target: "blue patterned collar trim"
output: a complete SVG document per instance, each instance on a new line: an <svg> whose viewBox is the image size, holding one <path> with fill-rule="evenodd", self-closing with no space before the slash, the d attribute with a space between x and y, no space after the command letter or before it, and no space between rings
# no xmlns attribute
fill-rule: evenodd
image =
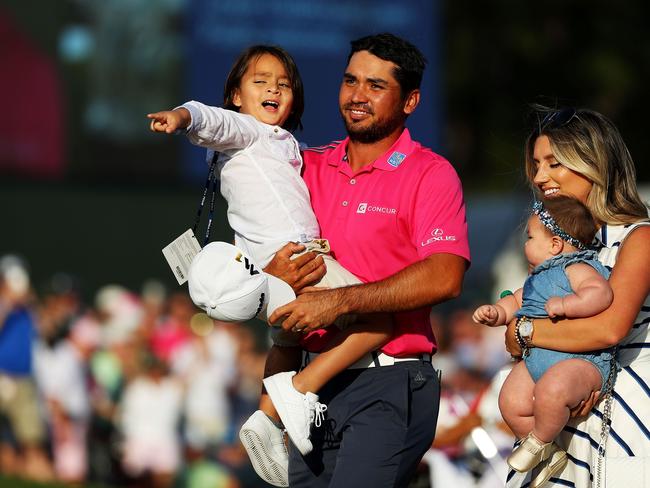
<svg viewBox="0 0 650 488"><path fill-rule="evenodd" d="M594 260L598 260L598 255L596 251L592 250L586 250L582 251L577 251L569 253L562 253L546 260L532 270L531 275L554 267L563 266L570 262L573 263Z"/></svg>

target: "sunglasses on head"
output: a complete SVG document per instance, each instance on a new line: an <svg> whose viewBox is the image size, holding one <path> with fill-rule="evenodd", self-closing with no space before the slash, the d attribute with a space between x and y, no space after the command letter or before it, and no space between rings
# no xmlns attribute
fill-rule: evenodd
<svg viewBox="0 0 650 488"><path fill-rule="evenodd" d="M550 112L543 118L539 124L539 132L546 128L559 128L564 126L568 124L573 118L577 116L577 109L570 107L555 111Z"/></svg>

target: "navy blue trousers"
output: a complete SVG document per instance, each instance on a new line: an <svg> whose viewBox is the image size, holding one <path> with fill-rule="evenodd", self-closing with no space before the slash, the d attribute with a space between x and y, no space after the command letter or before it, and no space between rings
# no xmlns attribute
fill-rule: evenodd
<svg viewBox="0 0 650 488"><path fill-rule="evenodd" d="M312 427L311 439L314 446L313 452L303 458L292 444L289 448L289 483L292 488L299 487L319 488L370 487L406 487L411 480L423 455L431 445L435 434L440 398L440 385L438 375L427 361L409 361L376 368L346 370L327 384L320 393L320 401L328 406L326 418L321 427Z"/></svg>

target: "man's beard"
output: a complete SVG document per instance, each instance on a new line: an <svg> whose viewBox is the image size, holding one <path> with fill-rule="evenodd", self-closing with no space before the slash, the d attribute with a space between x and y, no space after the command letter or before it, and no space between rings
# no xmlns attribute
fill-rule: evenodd
<svg viewBox="0 0 650 488"><path fill-rule="evenodd" d="M355 123L349 123L345 117L343 118L349 138L352 141L364 144L370 144L381 140L387 137L404 124L404 114L400 108L397 108L388 119L383 120L379 120L366 127L357 129L354 127ZM359 105L351 104L346 104L342 110L348 110L356 106L360 108ZM364 110L368 111L372 115L374 112L369 111L368 107L364 106Z"/></svg>

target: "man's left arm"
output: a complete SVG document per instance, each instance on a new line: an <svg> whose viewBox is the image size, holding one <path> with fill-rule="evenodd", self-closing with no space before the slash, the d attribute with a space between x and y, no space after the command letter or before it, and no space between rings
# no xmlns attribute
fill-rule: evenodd
<svg viewBox="0 0 650 488"><path fill-rule="evenodd" d="M460 256L447 253L435 253L380 281L348 287L316 291L299 295L296 300L276 309L269 319L270 323L274 323L282 317L287 316L281 326L286 330L296 329L309 331L324 327L334 322L339 316L352 313L357 314L380 312L396 312L410 310L439 303L456 297L460 294L464 275L467 265L466 260Z"/></svg>

